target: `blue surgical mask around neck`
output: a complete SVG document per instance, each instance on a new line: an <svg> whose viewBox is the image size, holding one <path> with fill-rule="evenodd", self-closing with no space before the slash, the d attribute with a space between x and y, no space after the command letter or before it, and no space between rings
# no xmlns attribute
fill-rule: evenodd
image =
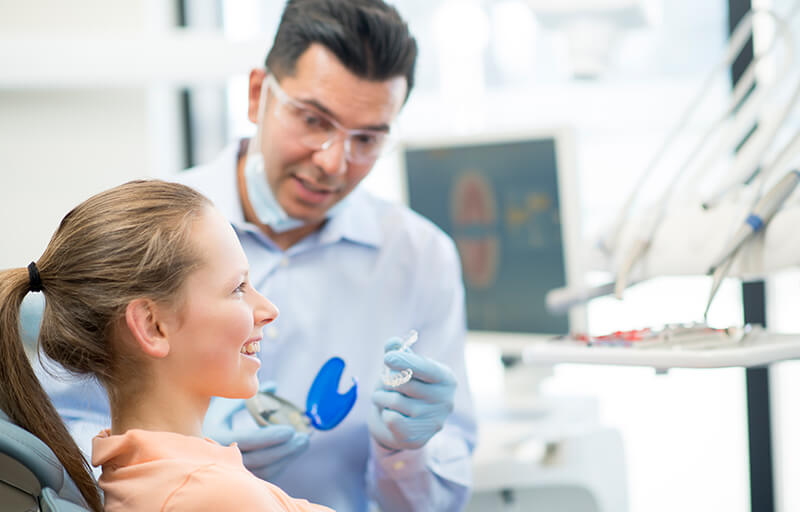
<svg viewBox="0 0 800 512"><path fill-rule="evenodd" d="M279 204L273 193L266 176L263 157L260 152L249 151L246 158L244 173L247 194L251 205L259 221L268 226L275 232L280 233L301 227L305 225L304 221L290 217Z"/></svg>
<svg viewBox="0 0 800 512"><path fill-rule="evenodd" d="M273 192L266 175L263 157L260 153L249 152L246 156L244 175L248 199L259 221L268 226L277 233L281 233L304 226L307 222L290 217L280 205ZM326 212L326 218L330 219L343 210L349 201L349 195L342 199Z"/></svg>

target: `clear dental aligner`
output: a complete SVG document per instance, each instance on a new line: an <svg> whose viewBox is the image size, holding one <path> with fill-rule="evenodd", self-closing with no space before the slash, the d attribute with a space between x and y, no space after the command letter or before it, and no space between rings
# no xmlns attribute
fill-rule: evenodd
<svg viewBox="0 0 800 512"><path fill-rule="evenodd" d="M413 372L409 367L401 371L395 371L386 366L385 365L383 372L383 382L386 386L393 387L397 387L410 381L413 376ZM402 351L411 347L418 340L418 332L412 329L407 335L397 350Z"/></svg>

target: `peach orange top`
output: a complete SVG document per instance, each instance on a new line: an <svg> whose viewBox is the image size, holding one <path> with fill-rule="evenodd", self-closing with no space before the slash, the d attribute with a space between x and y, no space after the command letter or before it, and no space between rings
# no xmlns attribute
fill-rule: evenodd
<svg viewBox="0 0 800 512"><path fill-rule="evenodd" d="M174 433L139 430L131 430L121 435L112 435L105 429L93 439L92 465L102 465L102 474L98 482L105 494L105 510L110 512L123 511L213 511L232 510L241 511L332 512L329 508L290 497L278 487L256 477L244 467L241 454L236 444L225 447L213 441Z"/></svg>

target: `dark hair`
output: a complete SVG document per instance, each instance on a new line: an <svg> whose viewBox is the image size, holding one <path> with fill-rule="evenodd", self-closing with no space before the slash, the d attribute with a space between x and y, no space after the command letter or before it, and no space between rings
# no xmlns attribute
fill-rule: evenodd
<svg viewBox="0 0 800 512"><path fill-rule="evenodd" d="M38 341L39 349L70 372L93 375L105 386L112 404L121 396L134 394L143 377L139 359L114 342L115 327L124 316L127 304L135 298L146 297L158 301L176 303L182 299L183 282L202 262L190 239L191 225L211 203L207 198L186 186L154 180L131 182L98 194L80 204L65 216L36 265L46 302ZM39 382L27 358L20 335L20 304L31 287L28 268L22 267L0 271L0 406L14 422L40 438L52 449L93 510L102 511L102 504L90 468Z"/></svg>
<svg viewBox="0 0 800 512"><path fill-rule="evenodd" d="M375 81L381 81L403 75L407 82L406 99L413 87L417 45L406 24L395 8L379 0L289 0L286 5L271 49L266 59L266 67L279 77L294 74L296 62L312 43L319 43L331 51L346 68L359 77Z"/></svg>

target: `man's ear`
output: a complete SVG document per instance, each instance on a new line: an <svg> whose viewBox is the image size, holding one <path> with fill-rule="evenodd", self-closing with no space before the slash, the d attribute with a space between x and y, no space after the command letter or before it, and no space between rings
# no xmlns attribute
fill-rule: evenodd
<svg viewBox="0 0 800 512"><path fill-rule="evenodd" d="M255 124L258 122L259 106L261 92L261 88L265 86L264 81L266 74L266 69L252 69L249 76L249 88L248 117L251 122Z"/></svg>
<svg viewBox="0 0 800 512"><path fill-rule="evenodd" d="M164 326L159 316L160 312L155 303L148 299L135 299L127 305L125 312L126 323L139 348L147 355L156 358L163 358L169 353L170 345L164 330Z"/></svg>

